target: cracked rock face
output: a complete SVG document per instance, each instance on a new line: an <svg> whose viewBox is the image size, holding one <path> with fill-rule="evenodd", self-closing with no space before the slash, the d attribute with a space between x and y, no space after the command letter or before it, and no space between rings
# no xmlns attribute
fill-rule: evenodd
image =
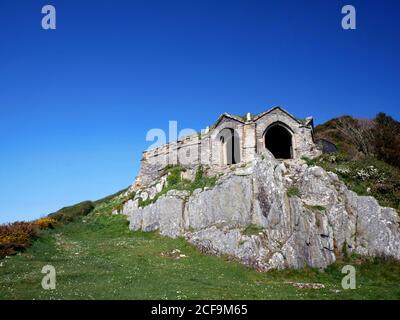
<svg viewBox="0 0 400 320"><path fill-rule="evenodd" d="M252 201L251 197L252 191L252 183L250 177L240 177L232 175L226 178L223 182L212 189L196 193L188 198L185 209L185 228L188 229L200 230L208 228L215 225L231 228L245 227L251 223L251 207Z"/></svg>
<svg viewBox="0 0 400 320"><path fill-rule="evenodd" d="M220 255L229 255L245 264L262 270L305 267L324 268L333 263L343 251L369 256L382 256L400 259L400 228L398 214L394 209L380 207L373 197L359 196L347 189L334 173L328 172L319 167L308 167L302 162L297 161L278 162L270 153L258 157L244 169L240 168L221 177L214 188L206 190L196 190L191 194L186 191L170 191L155 202L143 208L138 208L137 201L127 201L122 212L128 216L131 229L144 231L159 230L161 234L173 238L182 236L206 253ZM298 196L288 197L288 188L297 188ZM253 233L247 231L248 226L253 226Z"/></svg>

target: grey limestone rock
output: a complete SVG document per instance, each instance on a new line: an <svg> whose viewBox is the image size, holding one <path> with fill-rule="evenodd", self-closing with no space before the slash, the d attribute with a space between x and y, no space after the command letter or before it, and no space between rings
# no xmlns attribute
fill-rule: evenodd
<svg viewBox="0 0 400 320"><path fill-rule="evenodd" d="M144 208L139 208L137 200L126 202L122 212L128 216L131 229L147 231L158 230L163 235L174 238L181 235L206 253L231 256L245 264L262 270L305 267L324 268L333 263L344 250L368 256L380 256L400 259L400 231L398 214L394 209L381 207L373 197L357 196L354 192L348 190L335 174L316 166L309 167L299 160L279 162L268 152L266 152L238 170L225 172L215 187L205 190L198 189L191 193L187 191L171 191ZM298 196L288 196L287 192L289 187L296 187L300 191ZM252 234L246 234L245 228L252 225L256 226L259 231ZM144 190L140 193L146 197L149 193ZM157 192L161 191L159 183L157 187Z"/></svg>

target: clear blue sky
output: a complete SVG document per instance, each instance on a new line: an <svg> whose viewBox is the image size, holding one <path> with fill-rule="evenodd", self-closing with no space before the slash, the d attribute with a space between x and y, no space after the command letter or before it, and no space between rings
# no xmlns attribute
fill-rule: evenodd
<svg viewBox="0 0 400 320"><path fill-rule="evenodd" d="M235 114L257 113L277 104L299 117L313 115L318 124L338 115L349 114L360 117L372 117L380 110L400 119L400 1L339 1L335 0L249 1L222 0L204 1L187 1L52 0L40 1L0 0L0 222L35 218L82 200L100 198L132 184L139 166L141 153L149 144L145 139L146 132L153 127L167 129L169 120L177 120L180 129L188 127L198 130L213 122L223 111ZM341 6L352 3L357 9L357 31L346 31L341 28ZM57 12L57 31L46 31L41 28L41 7L46 4L55 5Z"/></svg>

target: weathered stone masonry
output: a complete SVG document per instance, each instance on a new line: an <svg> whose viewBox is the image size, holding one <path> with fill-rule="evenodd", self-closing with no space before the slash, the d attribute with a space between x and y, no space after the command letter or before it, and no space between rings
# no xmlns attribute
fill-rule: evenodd
<svg viewBox="0 0 400 320"><path fill-rule="evenodd" d="M314 142L313 135L313 120L311 116L303 120L299 120L280 107L276 107L255 116L248 115L244 118L225 113L220 116L215 125L201 133L192 135L148 151L143 152L139 174L136 180L137 186L146 186L159 176L160 171L167 165L178 164L187 168L194 168L200 164L216 172L232 164L246 163L252 161L256 154L260 154L267 149L277 158L290 158L297 159L304 156L311 157L318 155L320 151Z"/></svg>

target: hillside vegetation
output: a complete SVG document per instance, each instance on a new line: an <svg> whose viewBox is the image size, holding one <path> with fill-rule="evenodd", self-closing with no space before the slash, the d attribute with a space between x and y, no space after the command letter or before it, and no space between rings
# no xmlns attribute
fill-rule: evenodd
<svg viewBox="0 0 400 320"><path fill-rule="evenodd" d="M395 167L400 168L400 123L384 113L378 113L374 119L359 119L348 116L343 116L330 120L323 124L317 126L314 131L316 139L326 139L336 145L341 153L345 154L352 159L362 159L365 157L372 157Z"/></svg>
<svg viewBox="0 0 400 320"><path fill-rule="evenodd" d="M30 246L33 241L42 235L44 230L61 226L62 224L70 222L80 217L85 216L94 210L96 206L109 202L115 202L115 199L118 199L119 203L125 199L117 197L128 189L123 189L111 195L93 202L91 201L85 201L71 206L65 207L45 217L29 222L21 222L19 221L12 223L0 225L0 259L8 255L11 255L23 250Z"/></svg>
<svg viewBox="0 0 400 320"><path fill-rule="evenodd" d="M374 196L382 206L394 207L400 213L400 123L383 113L379 113L373 120L363 119L355 119L349 116L345 116L333 119L315 128L315 139L325 139L335 144L338 148L338 152L324 155L315 159L304 159L310 165L318 165L329 171L335 172L346 185L358 194Z"/></svg>
<svg viewBox="0 0 400 320"><path fill-rule="evenodd" d="M323 271L311 269L276 271L261 273L240 264L230 257L207 256L181 238L173 239L163 237L155 232L133 232L128 229L128 223L125 216L111 214L127 198L120 196L126 189L97 201L86 201L73 206L63 208L47 217L30 222L18 222L0 226L0 299L400 299L400 263L389 260L360 258L356 256L345 257ZM318 165L337 174L352 190L362 195L371 195L377 198L381 205L392 207L400 211L400 156L399 123L384 114L379 114L374 120L360 120L345 116L332 120L315 128L316 139L323 138L336 144L338 152L321 156L315 159L303 159L310 165ZM213 185L214 180L203 176L202 172L197 173L194 182L188 182L180 179L179 168L172 167L170 186L191 190L195 188ZM340 269L347 264L355 265L357 273L357 290L342 290L341 283L343 276ZM42 266L53 265L57 273L57 290L45 290L41 288ZM326 287L320 289L300 289L301 283L320 283ZM248 226L246 234L254 234L260 231L257 226ZM296 196L299 191L294 188L288 191L288 196Z"/></svg>
<svg viewBox="0 0 400 320"><path fill-rule="evenodd" d="M175 239L165 238L154 232L147 233L129 231L125 216L111 215L112 208L117 204L118 200L109 200L95 206L94 210L87 216L81 217L54 229L46 229L25 252L0 260L0 299L367 299L400 299L400 265L394 261L364 260L353 256L349 261L342 261L330 267L323 272L311 269L276 271L262 273L246 267L227 257L206 256L181 238ZM341 286L343 275L341 271L342 266L348 263L355 265L357 272L357 290L343 290ZM42 267L49 264L53 265L57 273L55 290L45 290L41 289ZM300 289L298 283L320 283L326 287L321 289Z"/></svg>

